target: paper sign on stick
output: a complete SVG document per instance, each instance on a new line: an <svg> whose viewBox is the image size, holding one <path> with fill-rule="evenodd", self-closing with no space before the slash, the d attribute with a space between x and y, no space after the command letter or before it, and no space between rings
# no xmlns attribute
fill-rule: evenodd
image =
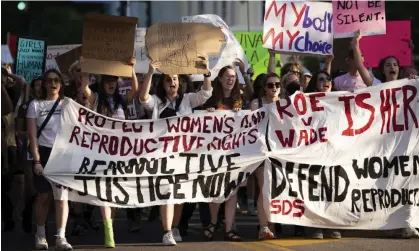
<svg viewBox="0 0 419 251"><path fill-rule="evenodd" d="M312 54L329 55L333 54L332 4L320 2L283 1L267 0L265 6L263 45L265 48L272 49L276 51Z"/></svg>
<svg viewBox="0 0 419 251"><path fill-rule="evenodd" d="M386 34L385 4L384 0L378 1L350 1L346 0L340 1L332 1L333 7L333 22L334 38L342 38L353 37L356 31L361 30L362 36L370 36L380 34Z"/></svg>
<svg viewBox="0 0 419 251"><path fill-rule="evenodd" d="M133 17L111 16L93 13L86 16L83 28L83 39L82 54L85 60L81 65L82 72L128 77L132 76L132 66L127 64L130 57L132 57L134 53L134 47L136 27L138 18Z"/></svg>
<svg viewBox="0 0 419 251"><path fill-rule="evenodd" d="M395 56L400 62L400 66L410 66L412 63L412 50L409 46L409 42L411 39L411 20L405 20L403 21L387 21L386 25L387 27L387 31L385 35L381 35L364 37L360 40L360 47L365 59L364 64L367 67L378 67L380 60L388 56Z"/></svg>
<svg viewBox="0 0 419 251"><path fill-rule="evenodd" d="M19 37L17 40L17 45L16 68L16 75L23 76L26 82L29 83L31 82L33 78L37 77L43 73L45 69L45 63L47 44L46 40L33 38L29 38Z"/></svg>
<svg viewBox="0 0 419 251"><path fill-rule="evenodd" d="M234 32L235 35L240 42L242 47L245 52L248 59L254 72L253 79L255 79L259 74L266 73L268 68L269 62L269 53L267 49L263 47L263 32ZM276 54L275 58L276 63L280 59L280 55ZM280 69L276 67L276 73L280 76Z"/></svg>
<svg viewBox="0 0 419 251"><path fill-rule="evenodd" d="M225 41L224 35L220 28L208 24L186 23L159 23L148 28L146 36L146 46L149 56L153 60L162 62L162 64L158 71L168 74L203 74L208 72L207 65L203 65L201 56L208 58L210 55L218 53L221 49L222 45Z"/></svg>
<svg viewBox="0 0 419 251"><path fill-rule="evenodd" d="M69 69L72 64L76 61L79 60L82 50L82 47L80 46L56 57L55 59L59 68L60 72L66 77L67 76L69 76Z"/></svg>

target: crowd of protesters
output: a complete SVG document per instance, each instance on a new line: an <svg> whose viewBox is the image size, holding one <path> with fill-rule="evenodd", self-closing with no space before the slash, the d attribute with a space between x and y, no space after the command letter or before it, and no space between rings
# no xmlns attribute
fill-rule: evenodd
<svg viewBox="0 0 419 251"><path fill-rule="evenodd" d="M246 69L243 61L237 60L235 65L240 72L232 65L227 65L220 70L217 77L212 82L210 72L204 75L204 82L192 82L188 75L176 74L170 75L158 72L160 62L151 62L147 74L137 74L132 70L131 90L124 96L118 91L123 79L116 76L105 75L97 76L87 73L82 73L80 69L81 58L70 67L70 80L66 82L60 72L54 69L50 69L27 85L22 77L14 75L8 66L2 67L2 135L2 209L3 231L14 231L17 222L21 222L25 232L35 232L35 246L37 250L48 249L46 237L46 221L51 204L54 199L57 233L56 246L57 250L72 250L72 246L66 240L66 226L69 215L75 219L70 234L79 236L87 229L99 230L100 226L94 218L94 206L68 202L65 195L49 183L42 174L51 152L59 125L63 96L71 98L80 104L103 115L119 119L127 119L127 104L132 102L135 107L135 119L157 119L193 113L196 109L211 112L218 110L256 110L268 104L292 95L297 91L309 93L314 92L352 91L404 78L415 78L418 74L414 66L401 68L397 57L387 57L382 60L376 77L364 66L362 53L359 48L360 34L352 39L347 56L348 73L331 74L332 56L325 58L324 67L313 74L304 69L296 57L284 65L276 64L274 51L269 51L270 55L269 65L266 74L261 74L252 81L253 73L252 69ZM146 209L149 214L149 220L160 218L164 233L162 241L164 245L176 245L187 234L189 221L195 209L199 208L205 241L214 241L214 232L223 227L225 232L224 239L228 241L242 241L241 237L235 226L235 216L238 208L247 208L248 214L257 216L259 221L258 240L274 239L281 231L281 225L269 223L263 207L263 197L259 188L263 186L263 166L260 166L239 191L222 204L214 203L188 203L181 205L165 205L148 208L138 208L125 210L131 232L139 231L141 218ZM112 219L115 209L108 207L101 207L105 246L110 248L115 247ZM395 232L402 238L419 237L419 233L414 229L402 229ZM305 228L295 225L295 236L305 236ZM322 229L316 229L312 238L321 239L326 231ZM330 230L330 238L341 238L340 230ZM135 68L136 58L129 58L126 62ZM238 73L243 76L245 83L239 83ZM281 68L280 76L275 73L277 67Z"/></svg>

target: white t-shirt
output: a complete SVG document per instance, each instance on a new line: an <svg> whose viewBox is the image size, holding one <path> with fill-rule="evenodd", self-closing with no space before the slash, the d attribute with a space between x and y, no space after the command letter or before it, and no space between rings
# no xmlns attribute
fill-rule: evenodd
<svg viewBox="0 0 419 251"><path fill-rule="evenodd" d="M335 78L334 81L334 86L337 91L353 91L358 89L367 88L360 75L356 76L352 76L349 72L345 74ZM374 77L373 78L373 85L375 85L381 83L379 80Z"/></svg>
<svg viewBox="0 0 419 251"><path fill-rule="evenodd" d="M57 106L54 113L42 131L40 136L38 139L38 145L52 148L55 141L56 136L58 129L61 125L61 116L63 99ZM29 105L26 117L32 119L36 119L36 124L38 129L43 123L45 119L48 115L56 100L33 100Z"/></svg>

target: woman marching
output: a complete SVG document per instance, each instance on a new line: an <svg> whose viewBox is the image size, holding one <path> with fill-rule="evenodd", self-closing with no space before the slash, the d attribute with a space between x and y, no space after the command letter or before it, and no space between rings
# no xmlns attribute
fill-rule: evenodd
<svg viewBox="0 0 419 251"><path fill-rule="evenodd" d="M37 250L47 250L48 248L45 231L45 224L50 206L50 193L53 192L55 202L57 231L56 250L72 250L72 246L67 241L65 237L65 232L68 216L68 194L67 190L58 188L50 184L43 175L43 170L46 165L50 155L60 123L60 120L62 108L63 86L64 81L62 76L56 69L50 69L44 73L42 80L42 97L38 100L34 99L30 104L27 113L27 127L30 144L30 150L33 156L34 184L38 194L35 207L35 213L37 229L35 236L35 246Z"/></svg>
<svg viewBox="0 0 419 251"><path fill-rule="evenodd" d="M92 109L105 116L121 120L125 120L126 104L132 101L135 97L138 90L138 83L135 71L135 65L136 61L134 57L130 57L128 64L133 66L132 71L132 84L131 89L125 98L120 94L117 81L119 77L110 75L101 75L98 87L98 93L92 93L89 87L89 73L83 73L82 78L82 86L85 95L91 105ZM110 248L115 247L114 235L113 231L112 210L110 206L101 206L101 212L104 225L104 229L105 247ZM83 58L81 58L79 62L83 62Z"/></svg>
<svg viewBox="0 0 419 251"><path fill-rule="evenodd" d="M212 89L210 77L210 72L206 75L204 75L204 83L201 90L195 93L183 93L183 88L180 86L179 75L175 74L174 75L162 74L156 88L156 94L152 95L149 95L151 84L152 76L155 70L160 66L160 62L152 62L150 65L149 70L139 92L139 101L152 115L152 119L159 119L182 115L191 114L193 109L202 105L212 96ZM182 210L182 205L160 205L160 215L164 231L163 240L163 245L176 245L176 242L181 242L182 240L179 231L177 227L180 221ZM204 65L207 65L207 59L203 58Z"/></svg>

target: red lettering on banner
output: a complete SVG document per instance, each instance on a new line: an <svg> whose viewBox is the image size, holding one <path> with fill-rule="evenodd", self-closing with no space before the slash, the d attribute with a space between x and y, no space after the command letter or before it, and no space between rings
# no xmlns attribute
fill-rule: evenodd
<svg viewBox="0 0 419 251"><path fill-rule="evenodd" d="M293 104L296 110L297 114L301 116L302 115L306 114L307 110L307 106L304 94L300 93L296 95L295 94L294 102ZM299 100L301 104L300 106L299 104Z"/></svg>
<svg viewBox="0 0 419 251"><path fill-rule="evenodd" d="M302 200L292 200L294 201L287 200L273 199L275 200L271 200L270 204L271 210L270 209L271 214L275 214L288 215L292 212L292 217L297 218L299 218L303 216L305 211L304 205L304 201Z"/></svg>
<svg viewBox="0 0 419 251"><path fill-rule="evenodd" d="M291 104L291 100L287 97L286 99L285 97L286 102L285 106L281 106L281 103L279 99L276 103L276 105L280 120L281 119L283 119L283 114L285 114L289 117L293 117L293 116L290 112L286 110ZM283 98L282 100L284 100Z"/></svg>
<svg viewBox="0 0 419 251"><path fill-rule="evenodd" d="M316 98L323 97L327 94L323 93L313 93L315 94L310 94L309 97L311 108L313 112L322 111L324 110L324 107L320 106L318 106L319 102L320 101Z"/></svg>
<svg viewBox="0 0 419 251"><path fill-rule="evenodd" d="M341 135L348 136L353 136L361 134L370 128L374 119L375 109L372 105L365 103L364 100L370 98L372 94L368 93L361 93L354 97L355 96L349 96L339 97L338 100L344 102L344 109L348 124L348 128L343 131ZM350 100L353 100L351 99L355 99L355 103L356 107L359 107L363 109L369 110L370 112L369 120L368 121L363 127L357 129L353 129L354 123L351 111L351 104Z"/></svg>
<svg viewBox="0 0 419 251"><path fill-rule="evenodd" d="M390 133L390 127L396 132L402 131L409 130L410 116L415 128L418 128L418 120L415 113L412 108L411 104L414 100L417 94L417 89L415 86L407 85L405 86L382 90L380 92L380 98L381 102L380 106L381 118L382 122L381 127L381 134L385 133ZM403 116L403 124L397 124L397 109L402 109L404 113L399 113L400 116ZM398 103L397 95L401 95L401 104Z"/></svg>
<svg viewBox="0 0 419 251"><path fill-rule="evenodd" d="M281 143L282 147L292 147L293 145L295 134L295 130L291 129L289 133L289 137L288 138L284 138L283 134L281 130L276 130L275 132L280 143Z"/></svg>
<svg viewBox="0 0 419 251"><path fill-rule="evenodd" d="M300 34L300 31L297 31L293 34L289 32L291 31L287 30L287 34L290 40L289 41L289 49L291 49L295 38Z"/></svg>

